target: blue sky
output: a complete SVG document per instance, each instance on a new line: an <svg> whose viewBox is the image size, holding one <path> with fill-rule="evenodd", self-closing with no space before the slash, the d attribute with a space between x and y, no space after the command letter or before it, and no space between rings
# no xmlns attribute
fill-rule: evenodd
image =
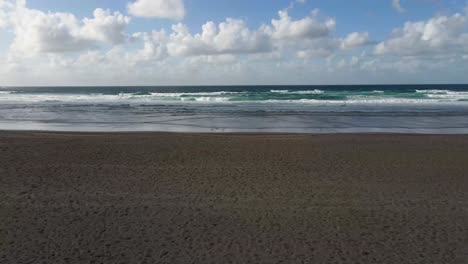
<svg viewBox="0 0 468 264"><path fill-rule="evenodd" d="M464 73L468 68L468 27L467 2L454 0L356 0L352 1L332 0L256 0L238 0L234 1L212 0L86 0L74 1L52 0L0 0L0 63L0 85L63 85L164 84L258 84L292 83L296 84L397 83L467 83L468 78Z"/></svg>

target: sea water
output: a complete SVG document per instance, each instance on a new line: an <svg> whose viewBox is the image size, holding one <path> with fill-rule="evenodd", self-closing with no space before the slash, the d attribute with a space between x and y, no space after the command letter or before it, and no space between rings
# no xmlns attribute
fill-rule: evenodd
<svg viewBox="0 0 468 264"><path fill-rule="evenodd" d="M468 133L468 85L359 85L354 86L234 86L158 87L4 87L0 89L0 129L5 130L91 131L162 131L185 132L255 132L320 133L392 132L397 133Z"/></svg>

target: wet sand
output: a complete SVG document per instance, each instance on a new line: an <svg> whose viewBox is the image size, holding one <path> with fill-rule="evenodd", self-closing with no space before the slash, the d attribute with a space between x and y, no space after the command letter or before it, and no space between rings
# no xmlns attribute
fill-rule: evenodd
<svg viewBox="0 0 468 264"><path fill-rule="evenodd" d="M273 135L140 133L100 134L25 132L0 132L0 263L411 263L468 264L468 135Z"/></svg>

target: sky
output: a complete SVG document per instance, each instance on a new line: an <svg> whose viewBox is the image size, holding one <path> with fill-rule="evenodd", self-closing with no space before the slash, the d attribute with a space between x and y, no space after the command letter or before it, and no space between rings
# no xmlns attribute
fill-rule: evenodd
<svg viewBox="0 0 468 264"><path fill-rule="evenodd" d="M468 2L459 0L219 0L88 0L73 1L52 0L0 0L0 86L167 85L348 84L468 83Z"/></svg>

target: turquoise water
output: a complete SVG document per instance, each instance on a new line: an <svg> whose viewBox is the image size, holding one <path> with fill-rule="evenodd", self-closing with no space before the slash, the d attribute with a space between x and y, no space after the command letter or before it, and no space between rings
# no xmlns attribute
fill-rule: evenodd
<svg viewBox="0 0 468 264"><path fill-rule="evenodd" d="M188 87L3 87L0 91L0 129L27 130L84 131L166 131L189 132L271 132L316 133L379 132L426 133L468 133L468 85L373 85L371 86L210 86Z"/></svg>

